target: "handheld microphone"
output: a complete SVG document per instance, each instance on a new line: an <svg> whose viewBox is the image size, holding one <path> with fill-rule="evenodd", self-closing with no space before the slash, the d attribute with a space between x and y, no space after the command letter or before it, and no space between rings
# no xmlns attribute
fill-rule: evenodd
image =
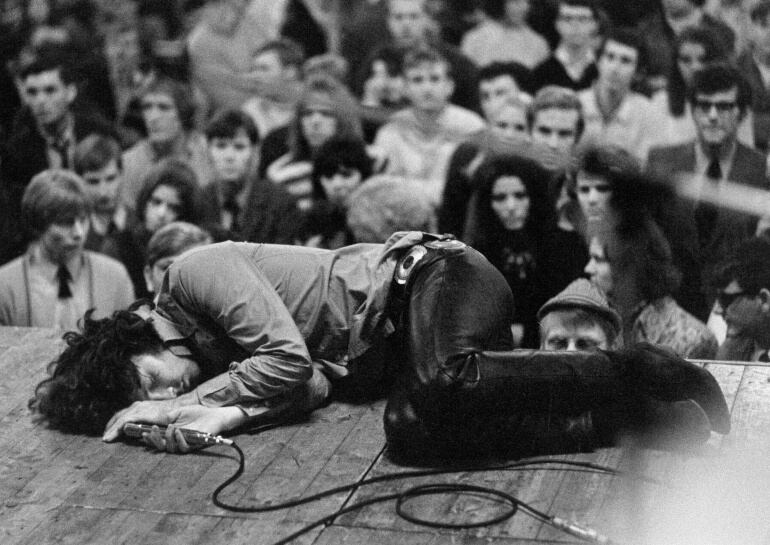
<svg viewBox="0 0 770 545"><path fill-rule="evenodd" d="M222 437L190 429L183 428L179 428L188 444L193 445L215 445L219 444L228 445L233 445L233 441ZM144 433L149 433L154 429L152 425L133 423L126 423L123 427L123 433L128 437L141 439ZM158 426L160 433L164 434L167 428L163 426Z"/></svg>

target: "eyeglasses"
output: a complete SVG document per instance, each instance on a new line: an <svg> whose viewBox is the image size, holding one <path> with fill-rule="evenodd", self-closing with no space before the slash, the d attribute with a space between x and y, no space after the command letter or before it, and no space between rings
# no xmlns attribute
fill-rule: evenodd
<svg viewBox="0 0 770 545"><path fill-rule="evenodd" d="M745 291L740 291L732 293L720 292L717 295L717 301L722 309L725 310L737 299L740 297L746 296L747 297L755 295Z"/></svg>
<svg viewBox="0 0 770 545"><path fill-rule="evenodd" d="M731 111L738 106L735 101L713 101L702 99L696 99L694 102L695 109L705 112L710 112L712 107L715 107L719 114L726 113Z"/></svg>

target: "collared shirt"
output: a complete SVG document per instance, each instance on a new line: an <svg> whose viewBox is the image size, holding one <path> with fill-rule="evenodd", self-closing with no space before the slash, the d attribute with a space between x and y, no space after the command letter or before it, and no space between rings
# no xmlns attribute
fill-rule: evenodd
<svg viewBox="0 0 770 545"><path fill-rule="evenodd" d="M39 245L33 244L29 251L29 268L31 324L38 327L49 327L70 330L77 329L78 321L93 304L89 271L84 262L84 257L81 253L65 264L72 278L70 284L72 298L58 299L59 282L57 275L59 265L51 262L45 258Z"/></svg>
<svg viewBox="0 0 770 545"><path fill-rule="evenodd" d="M55 169L62 168L72 168L74 161L74 150L76 143L74 131L74 119L72 115L68 113L65 119L64 127L59 135L52 135L48 133L40 125L38 128L46 144L46 151L49 168Z"/></svg>
<svg viewBox="0 0 770 545"><path fill-rule="evenodd" d="M607 144L619 146L627 150L643 163L646 159L648 150L654 142L654 138L662 123L658 112L652 105L649 99L639 93L629 92L609 120L605 120L604 115L599 106L595 87L577 93L584 109L585 129L581 139L582 143Z"/></svg>
<svg viewBox="0 0 770 545"><path fill-rule="evenodd" d="M386 244L358 244L333 251L293 246L225 242L196 249L177 259L169 269L157 297L158 330L165 342L179 345L174 350L183 352L185 343L194 342L194 353L204 360L209 369L221 373L195 388L196 394L203 406L238 406L244 409L285 393L308 381L315 366L331 377L344 377L355 371L356 361L376 343L396 330L386 311L389 291L396 262L402 250L423 241L422 232L395 233Z"/></svg>
<svg viewBox="0 0 770 545"><path fill-rule="evenodd" d="M554 52L553 55L563 66L570 78L574 81L579 81L583 76L587 68L596 62L596 58L594 53L589 47L582 58L573 59L563 45L559 45Z"/></svg>

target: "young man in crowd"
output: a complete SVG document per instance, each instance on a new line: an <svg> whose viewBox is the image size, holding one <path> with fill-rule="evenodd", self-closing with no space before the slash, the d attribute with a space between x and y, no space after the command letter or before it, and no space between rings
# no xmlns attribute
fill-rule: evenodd
<svg viewBox="0 0 770 545"><path fill-rule="evenodd" d="M22 200L22 220L32 240L25 254L0 268L0 325L51 327L65 329L73 329L86 310L94 309L94 316L107 316L117 310L125 308L135 299L131 281L123 265L106 256L83 249L88 234L91 200L83 186L83 181L71 171L55 169L44 171L35 176L27 187Z"/></svg>
<svg viewBox="0 0 770 545"><path fill-rule="evenodd" d="M239 110L222 110L211 119L206 129L207 147L215 182L203 188L204 224L217 240L230 239L292 244L298 229L297 211L292 199L283 188L255 175L256 165L259 155L259 135L253 120L245 113Z"/></svg>
<svg viewBox="0 0 770 545"><path fill-rule="evenodd" d="M304 54L298 45L286 38L268 42L254 52L252 76L260 86L261 92L244 102L241 109L253 119L259 135L264 136L274 129L288 125L294 114L296 101L300 91L301 68L304 61Z"/></svg>
<svg viewBox="0 0 770 545"><path fill-rule="evenodd" d="M705 190L720 191L721 182L725 180L757 188L768 189L767 164L764 155L743 145L737 138L738 128L749 106L750 93L741 74L732 66L722 63L707 66L695 75L689 98L696 130L696 140L684 144L655 148L650 151L647 166L649 171L660 176L685 175L695 176L692 180L692 194L699 194ZM699 199L683 203L682 214L697 232L697 253L700 262L703 305L710 309L711 303L706 287L712 283L715 265L727 258L738 244L754 234L758 218L720 207ZM701 311L696 316L706 319Z"/></svg>
<svg viewBox="0 0 770 545"><path fill-rule="evenodd" d="M618 30L607 37L599 50L598 66L598 77L592 87L578 93L583 106L585 125L582 141L591 144L612 144L624 147L643 163L660 125L658 115L647 97L630 89L636 76L644 70L646 59L643 42L635 32L628 30Z"/></svg>
<svg viewBox="0 0 770 545"><path fill-rule="evenodd" d="M530 136L533 142L544 145L543 152L538 158L540 163L549 170L556 172L569 168L574 157L575 146L581 137L585 126L582 103L575 92L567 88L555 86L548 86L541 89L535 96L528 113L528 121Z"/></svg>
<svg viewBox="0 0 770 545"><path fill-rule="evenodd" d="M30 60L22 65L18 77L24 108L19 112L0 159L0 173L6 202L4 212L11 231L3 234L10 239L5 241L7 255L0 255L0 264L24 251L24 246L18 228L21 198L25 188L35 174L50 168L72 169L74 161L75 147L80 140L93 133L114 135L115 131L106 120L74 109L78 89L73 74L63 57L50 53Z"/></svg>
<svg viewBox="0 0 770 545"><path fill-rule="evenodd" d="M598 75L596 64L595 50L599 33L599 13L593 0L559 0L555 25L559 38L558 45L550 57L532 70L532 93L547 85L555 85L570 88L577 91L590 87Z"/></svg>
<svg viewBox="0 0 770 545"><path fill-rule="evenodd" d="M438 207L441 201L451 155L461 142L484 127L484 122L477 114L449 103L449 99L454 89L454 82L448 63L437 51L429 49L415 49L406 54L404 65L405 91L410 100L411 106L394 115L378 132L374 144L387 159L386 173L418 179L424 181L425 194L434 206Z"/></svg>
<svg viewBox="0 0 770 545"><path fill-rule="evenodd" d="M111 233L126 229L127 213L124 207L118 205L117 196L122 180L121 150L117 140L108 136L92 134L81 141L75 149L74 170L84 181L87 194L91 197L92 205L90 217L90 227L85 245L86 250L100 251L104 241Z"/></svg>
<svg viewBox="0 0 770 545"><path fill-rule="evenodd" d="M583 277L574 281L561 292L545 303L538 312L537 316L540 326L541 350L607 350L620 348L622 344L622 325L620 315L611 307L605 295L591 282Z"/></svg>
<svg viewBox="0 0 770 545"><path fill-rule="evenodd" d="M529 74L525 67L516 63L493 63L479 70L479 91L481 108L484 118L490 120L491 113L498 109L503 102L510 98L519 97L528 102L532 98L524 92L529 86Z"/></svg>
<svg viewBox="0 0 770 545"><path fill-rule="evenodd" d="M721 264L717 285L719 289L715 311L723 316L727 326L727 335L717 354L717 359L741 361L770 361L768 350L770 349L770 239L764 236L746 240L736 248L732 256Z"/></svg>
<svg viewBox="0 0 770 545"><path fill-rule="evenodd" d="M385 245L354 245L334 251L297 247L224 243L195 249L178 258L167 272L154 308L121 313L102 321L85 318L83 332L69 335L69 344L53 367L53 376L39 385L32 405L53 426L81 433L104 433L103 440L115 441L128 421L170 426L163 436L156 429L147 439L160 449L188 451L188 446L176 425L216 434L273 419L287 409L310 410L330 397L333 384L345 389L363 381L382 390L391 384L384 420L390 451L405 455L457 456L500 452L524 454L556 448L572 450L603 445L625 431L637 430L654 435L671 433L680 441L701 444L713 429L725 434L730 427L726 403L714 378L705 370L651 346L643 344L623 352L553 352L513 351L509 322L513 301L505 280L482 255L462 243L416 232L394 234ZM111 372L110 381L103 378L106 361ZM693 399L684 410L675 402Z"/></svg>

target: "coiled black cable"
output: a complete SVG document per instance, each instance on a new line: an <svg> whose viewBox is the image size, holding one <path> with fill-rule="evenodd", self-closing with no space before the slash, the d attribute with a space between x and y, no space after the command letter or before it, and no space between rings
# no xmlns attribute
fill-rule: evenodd
<svg viewBox="0 0 770 545"><path fill-rule="evenodd" d="M520 509L536 519L564 530L563 526L554 525L554 518L507 493L491 488L456 483L448 484L433 484L415 486L405 491L377 496L351 504L313 522L272 545L285 545L316 527L330 524L340 516L373 504L396 500L396 514L413 523L431 527L459 529L465 529L494 524L510 518ZM620 475L624 472L594 463L552 458L534 458L494 466L480 467L476 466L441 469L416 470L385 474L326 490L306 497L293 499L276 504L241 506L226 503L219 499L220 494L243 474L245 467L245 454L235 442L230 446L238 452L239 466L235 473L216 488L212 495L212 501L216 506L229 511L245 513L257 513L281 510L316 501L326 497L345 492L350 492L371 484L401 479L456 473L521 470L549 470L569 468L573 471L585 471L610 475ZM486 521L452 524L426 520L410 515L403 506L410 498L432 494L444 494L449 492L472 492L500 498L510 506L506 511ZM633 476L643 481L661 484L658 480L640 476Z"/></svg>

